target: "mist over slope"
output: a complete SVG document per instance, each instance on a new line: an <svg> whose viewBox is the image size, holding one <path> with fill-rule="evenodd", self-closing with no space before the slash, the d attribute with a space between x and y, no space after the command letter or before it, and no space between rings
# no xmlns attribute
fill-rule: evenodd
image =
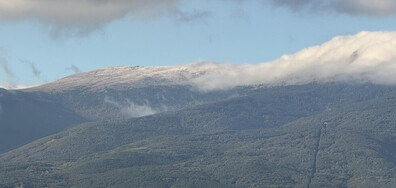
<svg viewBox="0 0 396 188"><path fill-rule="evenodd" d="M204 74L205 70L192 70L191 67L187 66L163 67L108 67L84 73L79 73L44 85L23 90L29 93L43 93L50 96L51 100L57 101L86 118L92 120L99 120L117 118L124 118L139 117L167 111L172 111L201 104L218 101L237 96L243 93L249 92L249 88L240 89L220 90L209 92L202 92L192 87L188 82L193 78Z"/></svg>

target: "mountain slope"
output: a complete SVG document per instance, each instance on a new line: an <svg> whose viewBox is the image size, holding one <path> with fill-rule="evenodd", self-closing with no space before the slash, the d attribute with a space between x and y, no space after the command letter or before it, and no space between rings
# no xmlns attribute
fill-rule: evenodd
<svg viewBox="0 0 396 188"><path fill-rule="evenodd" d="M224 130L239 130L261 128L269 128L276 127L303 117L307 117L318 113L354 103L384 96L392 95L395 91L393 87L370 85L348 85L335 83L333 84L311 84L300 86L292 86L258 89L246 96L233 98L219 102L202 105L174 112L161 113L153 116L149 116L127 120L121 120L115 119L99 122L94 122L75 127L61 133L55 138L28 145L27 147L33 147L33 151L45 149L47 150L36 154L39 156L23 152L31 157L37 156L33 160L51 158L53 155L55 158L66 159L109 149L141 139L154 136L165 135L200 133L211 133ZM54 139L58 144L53 145L52 139ZM36 146L43 149L38 149L34 147ZM51 144L46 145L47 141ZM77 145L81 146L76 148Z"/></svg>
<svg viewBox="0 0 396 188"><path fill-rule="evenodd" d="M391 187L395 185L395 156L396 120L393 116L396 112L396 98L391 96L380 97L369 100L363 99L342 107L333 106L319 114L315 112L319 109L309 105L328 107L328 103L318 105L314 95L280 96L274 93L272 98L268 99L268 95L262 93L184 110L127 120L92 123L77 126L52 136L41 139L23 147L0 156L0 174L2 186L14 186L20 183L37 186L117 187L131 185L138 187L187 187L195 186L218 187ZM277 121L269 121L264 117L275 114ZM357 90L351 86L340 90ZM337 97L327 98L335 103ZM291 113L296 117L290 118Z"/></svg>
<svg viewBox="0 0 396 188"><path fill-rule="evenodd" d="M1 89L0 92L0 103L1 107L0 120L0 153L10 150L32 141L58 132L66 128L71 125L77 124L86 121L85 119L64 107L61 104L45 99L45 97L40 97L32 95L31 94L18 91L9 91Z"/></svg>
<svg viewBox="0 0 396 188"><path fill-rule="evenodd" d="M7 97L0 98L6 105L2 108L7 108L7 115L2 115L1 123L3 139L1 152L13 149L35 139L55 133L67 127L87 120L91 121L145 116L168 111L174 111L202 104L206 104L249 95L263 95L260 100L267 105L266 108L283 105L290 102L296 107L304 103L303 107L308 108L297 112L297 108L288 109L289 115L280 117L269 111L264 119L272 125L286 122L290 120L313 113L317 113L326 109L354 102L391 94L393 91L393 87L375 86L370 84L353 86L346 84L312 84L297 86L259 87L240 87L228 90L223 90L208 92L195 91L191 86L179 85L152 85L128 88L128 84L120 84L118 88L111 85L104 85L102 89L98 89L92 82L93 78L101 79L95 74L85 87L68 88L71 90L63 90L59 88L53 92L42 90L38 87L16 92L11 96L8 91ZM233 114L228 114L239 118L234 121L239 121L242 125L246 124L243 116L238 115L237 111L233 110ZM252 119L248 121L259 121L264 118L260 116L257 120ZM30 103L36 107L25 108ZM261 103L253 101L252 106ZM222 121L230 121L223 117ZM214 107L211 111L219 110ZM168 75L167 70L162 73ZM103 82L108 78L102 78ZM232 108L239 108L237 105ZM30 109L31 112L25 111Z"/></svg>

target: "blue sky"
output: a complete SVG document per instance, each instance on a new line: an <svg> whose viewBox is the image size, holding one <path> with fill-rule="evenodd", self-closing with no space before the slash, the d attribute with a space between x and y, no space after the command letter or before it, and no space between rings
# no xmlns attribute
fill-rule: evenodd
<svg viewBox="0 0 396 188"><path fill-rule="evenodd" d="M146 66L173 65L204 61L226 62L236 64L247 63L254 64L271 61L285 54L293 54L306 47L322 44L335 36L355 34L361 31L392 31L396 30L395 18L392 6L371 8L356 0L346 0L354 3L342 4L344 8L333 8L339 6L319 6L312 0L300 2L314 2L310 4L280 3L273 3L269 0L248 0L235 2L231 0L201 1L185 1L167 0L167 4L152 8L152 5L128 9L125 15L112 15L107 18L97 13L82 18L81 22L75 20L66 13L61 15L46 13L32 5L28 15L21 9L12 10L5 5L0 3L0 41L1 53L1 58L7 62L8 70L3 65L0 71L0 84L8 83L26 85L38 84L53 81L74 73L78 69L83 72L103 67L124 65L133 66L137 65ZM40 4L45 0L31 0ZM83 0L88 2L85 8L89 10L89 0ZM15 0L23 4L27 0ZM73 14L82 13L77 11Z"/></svg>

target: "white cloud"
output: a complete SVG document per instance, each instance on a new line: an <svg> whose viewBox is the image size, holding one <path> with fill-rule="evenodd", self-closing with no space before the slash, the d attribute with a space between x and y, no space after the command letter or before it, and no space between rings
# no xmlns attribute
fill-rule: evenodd
<svg viewBox="0 0 396 188"><path fill-rule="evenodd" d="M128 105L121 109L121 112L126 115L126 116L130 118L135 117L141 117L150 115L158 113L157 110L156 110L152 108L147 104L139 105L131 101L128 101Z"/></svg>
<svg viewBox="0 0 396 188"><path fill-rule="evenodd" d="M133 102L128 99L126 99L123 103L113 100L106 96L104 100L105 103L110 104L114 106L119 109L122 115L127 118L141 117L155 114L159 112L160 111L156 110L148 105L148 102L145 103L140 105Z"/></svg>
<svg viewBox="0 0 396 188"><path fill-rule="evenodd" d="M292 55L285 55L278 59L272 62L261 63L256 65L248 64L241 65L208 63L201 63L193 65L190 69L199 70L210 70L204 75L189 81L193 85L202 90L208 90L225 89L237 86L260 84L273 85L278 85L303 84L315 81L320 82L338 81L357 82L370 82L378 84L396 84L396 32L361 32L355 35L345 36L339 36L321 45L304 49L297 53Z"/></svg>

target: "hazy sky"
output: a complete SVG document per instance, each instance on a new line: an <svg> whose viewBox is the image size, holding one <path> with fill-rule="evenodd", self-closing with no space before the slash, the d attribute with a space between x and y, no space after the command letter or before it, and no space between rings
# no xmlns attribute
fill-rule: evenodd
<svg viewBox="0 0 396 188"><path fill-rule="evenodd" d="M98 0L20 0L5 1L0 0L0 84L28 85L52 81L80 71L86 71L108 66L131 65L141 65L146 66L182 64L201 61L227 62L237 64L248 63L255 64L271 61L280 57L284 54L292 54L304 48L315 45L320 45L338 35L356 34L361 31L396 31L396 0L220 0L114 0L110 1Z"/></svg>

